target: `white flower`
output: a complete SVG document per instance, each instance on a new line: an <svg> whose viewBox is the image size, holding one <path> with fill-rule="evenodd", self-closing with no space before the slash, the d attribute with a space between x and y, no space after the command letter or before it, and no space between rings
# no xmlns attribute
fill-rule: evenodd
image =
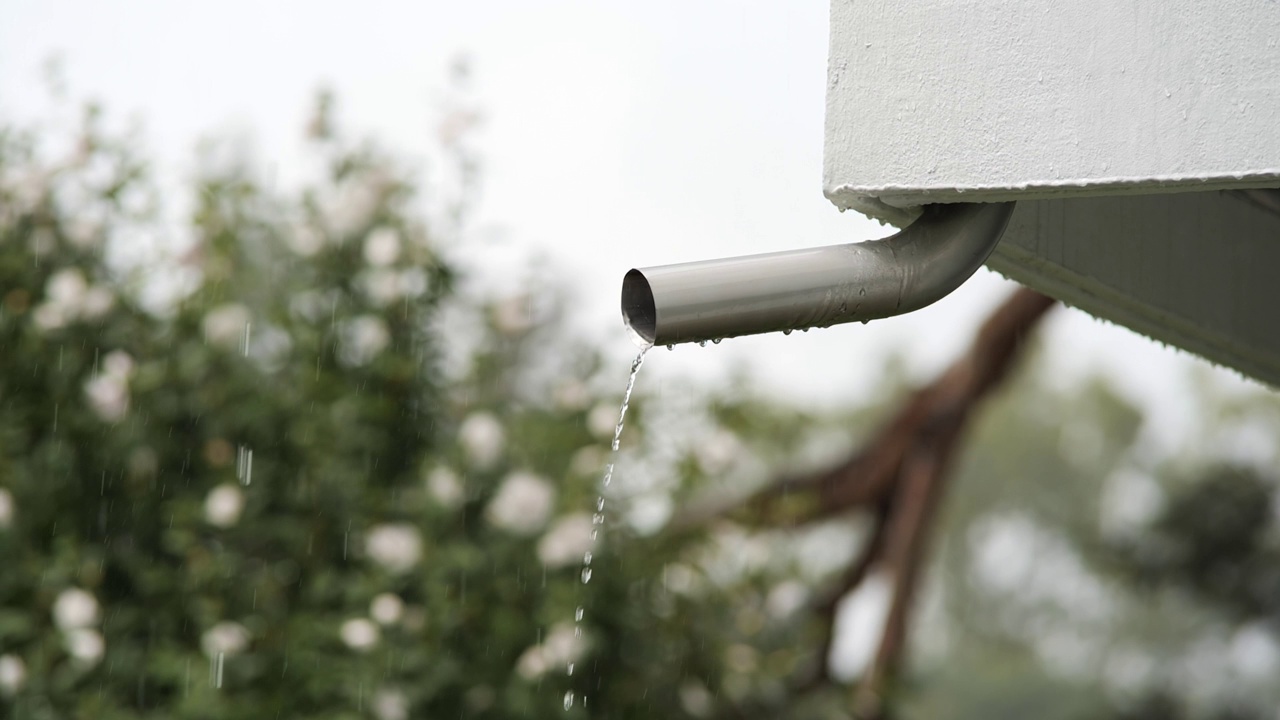
<svg viewBox="0 0 1280 720"><path fill-rule="evenodd" d="M464 420L459 429L459 441L468 457L477 468L484 469L492 467L500 457L505 443L505 433L497 418L487 412L474 412Z"/></svg>
<svg viewBox="0 0 1280 720"><path fill-rule="evenodd" d="M81 219L70 224L66 229L65 235L72 245L82 249L87 249L98 243L102 234L102 226L97 222Z"/></svg>
<svg viewBox="0 0 1280 720"><path fill-rule="evenodd" d="M714 475L726 470L741 451L741 444L736 435L724 429L720 429L695 444L694 452L697 462L704 473Z"/></svg>
<svg viewBox="0 0 1280 720"><path fill-rule="evenodd" d="M527 680L534 680L547 672L551 668L543 654L541 646L536 645L528 647L518 659L516 665L516 672Z"/></svg>
<svg viewBox="0 0 1280 720"><path fill-rule="evenodd" d="M582 655L586 648L585 638L573 624L565 622L554 625L541 645L536 645L528 648L517 661L516 670L524 678L533 680L553 668L563 668L570 662L576 662Z"/></svg>
<svg viewBox="0 0 1280 720"><path fill-rule="evenodd" d="M380 639L380 633L378 627L368 619L362 618L354 618L344 622L340 629L340 635L342 642L350 648L359 652L366 652L374 647Z"/></svg>
<svg viewBox="0 0 1280 720"><path fill-rule="evenodd" d="M64 307L58 304L46 302L37 306L33 312L33 319L37 326L44 330L54 330L65 326L71 319Z"/></svg>
<svg viewBox="0 0 1280 720"><path fill-rule="evenodd" d="M384 307L401 298L403 294L401 286L401 278L400 274L390 269L378 267L362 273L360 277L360 283L370 302L379 307Z"/></svg>
<svg viewBox="0 0 1280 720"><path fill-rule="evenodd" d="M590 402L591 396L589 388L579 380L569 380L558 385L553 392L554 401L559 408L569 411L578 411L586 408Z"/></svg>
<svg viewBox="0 0 1280 720"><path fill-rule="evenodd" d="M226 528L233 526L238 522L243 510L245 502L243 493L238 486L231 483L224 483L211 490L204 504L204 512L205 518L208 523L217 527Z"/></svg>
<svg viewBox="0 0 1280 720"><path fill-rule="evenodd" d="M537 546L537 554L542 563L549 568L559 567L578 561L592 548L593 542L591 534L593 528L591 517L583 512L563 517L542 537Z"/></svg>
<svg viewBox="0 0 1280 720"><path fill-rule="evenodd" d="M618 407L607 402L601 402L594 407L587 416L587 426L589 431L598 438L612 438L615 432L619 412Z"/></svg>
<svg viewBox="0 0 1280 720"><path fill-rule="evenodd" d="M372 704L374 715L381 720L406 720L409 716L409 704L406 696L401 690L384 688L377 691L373 698Z"/></svg>
<svg viewBox="0 0 1280 720"><path fill-rule="evenodd" d="M25 664L20 657L10 654L0 655L0 696L13 696L25 686L27 675Z"/></svg>
<svg viewBox="0 0 1280 720"><path fill-rule="evenodd" d="M403 573L413 568L422 558L422 540L419 531L411 525L399 523L375 526L366 537L365 549L369 557L392 573Z"/></svg>
<svg viewBox="0 0 1280 720"><path fill-rule="evenodd" d="M405 605L399 596L391 593L383 593L374 597L370 606L370 616L381 625L390 625L399 621L403 615Z"/></svg>
<svg viewBox="0 0 1280 720"><path fill-rule="evenodd" d="M428 284L428 279L426 273L420 268L414 267L403 270L400 274L399 279L399 287L402 294L411 298L415 298L422 295L426 291Z"/></svg>
<svg viewBox="0 0 1280 720"><path fill-rule="evenodd" d="M286 234L285 242L294 252L303 257L312 257L321 250L324 244L324 238L321 233L309 225L302 224L295 227L293 232Z"/></svg>
<svg viewBox="0 0 1280 720"><path fill-rule="evenodd" d="M770 615L776 618L785 618L803 607L809 596L809 592L803 584L792 579L779 584L772 589L767 596L765 606Z"/></svg>
<svg viewBox="0 0 1280 720"><path fill-rule="evenodd" d="M437 503L446 508L452 509L458 506L464 499L464 489L456 473L447 467L439 466L430 471L426 479L427 491Z"/></svg>
<svg viewBox="0 0 1280 720"><path fill-rule="evenodd" d="M229 656L239 654L247 648L250 640L250 632L242 625L233 621L223 621L216 624L204 633L201 638L201 647L206 656L210 658L217 658L220 654Z"/></svg>
<svg viewBox="0 0 1280 720"><path fill-rule="evenodd" d="M105 643L103 637L97 630L81 628L68 631L64 636L64 643L71 656L84 665L95 665L102 659L105 649Z"/></svg>
<svg viewBox="0 0 1280 720"><path fill-rule="evenodd" d="M399 233L393 228L383 226L374 230L366 237L363 250L364 259L372 266L386 266L395 262L399 257L401 246Z"/></svg>
<svg viewBox="0 0 1280 720"><path fill-rule="evenodd" d="M575 452L570 461L570 472L579 476L599 476L604 469L606 460L605 452L601 447L594 445L589 445L581 448Z"/></svg>
<svg viewBox="0 0 1280 720"><path fill-rule="evenodd" d="M325 205L328 224L334 235L344 240L353 234L367 227L373 220L384 191L390 183L390 179L379 173L366 173L359 176L350 176L339 186L335 197Z"/></svg>
<svg viewBox="0 0 1280 720"><path fill-rule="evenodd" d="M250 310L243 305L236 303L230 303L221 305L209 311L203 319L202 326L205 339L210 344L226 349L239 349L244 339L246 327L251 320Z"/></svg>
<svg viewBox="0 0 1280 720"><path fill-rule="evenodd" d="M37 325L46 330L57 329L80 317L96 318L105 313L114 302L114 297L110 291L100 286L89 286L82 272L76 268L65 268L51 275L45 286L45 302L35 309L33 317Z"/></svg>
<svg viewBox="0 0 1280 720"><path fill-rule="evenodd" d="M6 529L11 527L15 514L15 504L12 493L8 489L0 488L0 530Z"/></svg>
<svg viewBox="0 0 1280 720"><path fill-rule="evenodd" d="M104 357L102 362L103 372L107 375L119 378L126 380L130 378L133 373L135 363L132 357L124 351L117 350L109 353Z"/></svg>
<svg viewBox="0 0 1280 720"><path fill-rule="evenodd" d="M87 291L80 306L81 316L91 319L96 319L106 314L114 305L115 297L111 290L101 285L93 285Z"/></svg>
<svg viewBox="0 0 1280 720"><path fill-rule="evenodd" d="M702 588L704 584L701 577L693 570L686 565L677 563L665 565L661 576L664 590L675 593L688 596L697 594Z"/></svg>
<svg viewBox="0 0 1280 720"><path fill-rule="evenodd" d="M107 422L118 422L126 415L129 403L129 396L126 382L117 377L106 375L100 375L89 380L85 384L85 392L91 406L100 419Z"/></svg>
<svg viewBox="0 0 1280 720"><path fill-rule="evenodd" d="M70 588L60 593L53 606L53 615L56 625L64 631L88 627L94 625L98 622L100 608L96 598L88 592L78 588Z"/></svg>
<svg viewBox="0 0 1280 720"><path fill-rule="evenodd" d="M85 278L81 271L75 268L68 268L59 271L50 276L46 284L45 295L50 301L69 309L72 315L77 312L84 298L88 288Z"/></svg>
<svg viewBox="0 0 1280 720"><path fill-rule="evenodd" d="M682 707L687 713L696 717L706 717L710 715L713 707L713 697L706 687L699 681L691 679L683 682L678 691Z"/></svg>
<svg viewBox="0 0 1280 720"><path fill-rule="evenodd" d="M517 471L507 476L486 509L486 518L495 526L519 535L529 535L535 533L545 525L552 509L555 491L547 481L532 473Z"/></svg>
<svg viewBox="0 0 1280 720"><path fill-rule="evenodd" d="M372 315L362 315L342 324L340 335L340 357L349 366L365 365L374 359L390 343L390 333L385 322L379 317Z"/></svg>
<svg viewBox="0 0 1280 720"><path fill-rule="evenodd" d="M496 303L493 307L493 320L498 331L506 335L517 335L528 331L533 325L533 316L530 296L522 295L504 299Z"/></svg>

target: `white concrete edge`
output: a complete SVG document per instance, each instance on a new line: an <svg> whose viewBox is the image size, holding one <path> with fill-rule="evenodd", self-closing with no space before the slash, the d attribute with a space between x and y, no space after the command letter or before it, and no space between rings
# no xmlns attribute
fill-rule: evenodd
<svg viewBox="0 0 1280 720"><path fill-rule="evenodd" d="M1280 184L1280 168L1228 175L1185 174L1146 178L1110 178L1064 181L1040 181L1019 186L944 186L924 187L893 185L860 185L844 184L824 190L824 195L841 210L854 210L880 221L901 227L918 218L920 206L934 203L990 202L1127 195L1139 195L1196 191L1265 188L1273 188Z"/></svg>

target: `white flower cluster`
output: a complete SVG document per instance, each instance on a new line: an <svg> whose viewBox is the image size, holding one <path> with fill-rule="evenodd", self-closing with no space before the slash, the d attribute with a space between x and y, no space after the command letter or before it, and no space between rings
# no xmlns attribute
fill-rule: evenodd
<svg viewBox="0 0 1280 720"><path fill-rule="evenodd" d="M201 637L201 647L206 656L215 661L220 656L232 656L244 652L248 647L251 637L249 630L239 623L232 621L221 621L204 632Z"/></svg>
<svg viewBox="0 0 1280 720"><path fill-rule="evenodd" d="M0 697L11 697L17 694L26 684L27 672L25 664L19 656L11 654L0 655Z"/></svg>
<svg viewBox="0 0 1280 720"><path fill-rule="evenodd" d="M423 544L420 532L412 525L406 523L379 524L370 530L365 539L365 552L373 561L393 574L401 574L409 571L420 562L423 552Z"/></svg>
<svg viewBox="0 0 1280 720"><path fill-rule="evenodd" d="M105 642L100 632L95 627L100 619L100 606L95 597L87 591L77 588L70 588L60 593L54 603L52 610L54 622L62 632L64 644L71 657L84 666L94 666L100 662L105 652Z"/></svg>
<svg viewBox="0 0 1280 720"><path fill-rule="evenodd" d="M391 335L385 321L376 315L366 314L341 322L339 329L339 358L346 366L353 367L366 365L376 358L390 343Z"/></svg>
<svg viewBox="0 0 1280 720"><path fill-rule="evenodd" d="M448 467L441 466L433 468L426 476L425 483L427 492L439 505L447 509L453 509L459 506L465 499L465 489L457 474Z"/></svg>
<svg viewBox="0 0 1280 720"><path fill-rule="evenodd" d="M373 713L380 720L407 720L409 716L409 700L403 691L392 688L381 688L374 694L372 702Z"/></svg>
<svg viewBox="0 0 1280 720"><path fill-rule="evenodd" d="M366 618L353 618L344 622L340 628L339 634L343 643L353 650L360 652L366 652L372 649L380 640L380 632L378 626Z"/></svg>
<svg viewBox="0 0 1280 720"><path fill-rule="evenodd" d="M358 282L369 301L379 307L385 307L394 302L404 299L414 299L424 294L429 286L426 274L419 268L410 268L398 271L390 268L375 267L360 274Z"/></svg>
<svg viewBox="0 0 1280 720"><path fill-rule="evenodd" d="M246 329L251 321L251 315L248 308L238 303L227 303L218 306L207 312L202 322L202 328L206 342L226 350L240 349L244 341Z"/></svg>
<svg viewBox="0 0 1280 720"><path fill-rule="evenodd" d="M326 199L322 206L326 209L326 223L335 237L341 239L347 238L366 228L373 222L384 197L394 184L394 179L383 170L374 170L350 175L336 188L332 196Z"/></svg>
<svg viewBox="0 0 1280 720"><path fill-rule="evenodd" d="M134 371L134 362L131 356L122 351L117 350L110 353L103 358L100 372L85 382L84 390L90 405L101 420L108 422L117 422L123 419L128 410L129 402L128 382Z"/></svg>
<svg viewBox="0 0 1280 720"><path fill-rule="evenodd" d="M34 322L43 330L55 330L77 320L94 320L103 316L114 306L115 296L107 287L98 284L90 285L80 270L75 268L65 268L51 275L46 283L44 301L33 312Z"/></svg>
<svg viewBox="0 0 1280 720"><path fill-rule="evenodd" d="M493 468L501 457L505 443L505 432L501 424L495 416L489 412L479 411L471 414L460 424L458 436L461 446L468 459L476 469L483 470Z"/></svg>
<svg viewBox="0 0 1280 720"><path fill-rule="evenodd" d="M204 505L204 513L206 522L217 527L226 528L234 526L238 521L243 511L245 500L243 493L237 485L230 483L223 483L214 488L207 496Z"/></svg>
<svg viewBox="0 0 1280 720"><path fill-rule="evenodd" d="M12 525L16 512L16 508L12 493L7 488L0 488L0 530L8 529Z"/></svg>
<svg viewBox="0 0 1280 720"><path fill-rule="evenodd" d="M541 644L528 647L516 662L516 670L525 679L534 680L553 669L564 669L568 663L575 662L582 656L587 647L586 638L573 623L564 622L553 626Z"/></svg>
<svg viewBox="0 0 1280 720"><path fill-rule="evenodd" d="M422 607L407 607L400 596L389 592L379 594L372 599L369 606L369 617L356 617L345 620L339 628L339 638L351 650L362 653L372 650L381 640L382 628L389 628L398 624L410 630L422 629L426 619Z"/></svg>
<svg viewBox="0 0 1280 720"><path fill-rule="evenodd" d="M535 324L532 296L528 295L517 295L500 300L492 307L492 315L495 328L504 335L513 336L521 335L529 331Z"/></svg>
<svg viewBox="0 0 1280 720"><path fill-rule="evenodd" d="M592 549L594 541L591 534L593 527L592 518L585 513L576 513L565 516L555 523L543 536L537 546L537 553L541 562L548 568L556 568L581 561L585 553Z"/></svg>
<svg viewBox="0 0 1280 720"><path fill-rule="evenodd" d="M496 527L516 535L532 535L544 527L553 508L555 491L547 480L530 472L516 471L506 477L486 509L486 519Z"/></svg>
<svg viewBox="0 0 1280 720"><path fill-rule="evenodd" d="M404 604L401 598L393 593L382 593L374 597L370 604L370 617L383 626L393 625L401 620L404 615Z"/></svg>
<svg viewBox="0 0 1280 720"><path fill-rule="evenodd" d="M401 249L401 242L399 232L393 228L383 226L375 229L365 238L363 249L363 255L366 262L375 267L385 267L393 264L400 257Z"/></svg>
<svg viewBox="0 0 1280 720"><path fill-rule="evenodd" d="M428 277L419 266L397 269L396 265L403 257L403 243L400 231L390 226L381 226L374 229L364 238L363 257L368 266L359 276L357 281L367 297L375 306L384 307L398 300L418 298L428 289Z"/></svg>

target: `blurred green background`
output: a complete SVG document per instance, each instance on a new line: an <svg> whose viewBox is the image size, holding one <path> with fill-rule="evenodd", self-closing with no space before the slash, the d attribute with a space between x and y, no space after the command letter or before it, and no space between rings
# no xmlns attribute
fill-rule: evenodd
<svg viewBox="0 0 1280 720"><path fill-rule="evenodd" d="M264 178L263 159L233 142L206 142L189 188L156 187L139 137L115 130L108 113L87 105L72 125L0 128L0 717L189 718L845 717L881 583L874 576L842 612L834 682L802 689L824 632L812 606L861 543L867 519L855 516L803 528L765 528L723 520L672 530L667 521L689 505L742 494L778 475L829 463L853 450L911 388L898 361L885 364L875 401L836 412L787 405L740 382L716 390L669 382L655 393L640 376L612 483L598 499L627 369L567 327L555 279L492 296L460 290L466 264L446 249L467 220L478 169L464 114L436 158L456 182L417 188L391 148L350 135L336 122L335 101L322 93L307 131L312 174L300 191L281 191ZM1199 413L1196 438L1170 457L1146 440L1143 415L1102 380L1067 389L1049 380L1033 347L1017 379L981 412L948 496L911 631L911 671L895 689L891 708L905 718L1263 718L1280 702L1280 542L1275 481L1280 402L1267 391L1186 397ZM159 202L177 193L191 197L190 250L133 259L120 249L155 231ZM449 210L428 222L422 202Z"/></svg>

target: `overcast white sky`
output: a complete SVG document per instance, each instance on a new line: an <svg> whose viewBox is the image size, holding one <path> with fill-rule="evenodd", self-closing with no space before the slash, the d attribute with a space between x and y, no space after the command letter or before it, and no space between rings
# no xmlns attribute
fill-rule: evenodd
<svg viewBox="0 0 1280 720"><path fill-rule="evenodd" d="M287 179L298 170L301 129L317 86L336 90L344 123L420 159L432 144L431 111L451 58L466 53L473 61L477 95L488 118L480 143L485 160L483 202L467 255L487 285L511 287L532 255L547 255L574 296L581 324L624 358L633 354L617 313L621 275L631 267L868 239L887 232L859 215L838 213L821 193L822 136L827 45L827 1L767 2L756 0L654 0L626 5L585 0L475 0L468 2L165 1L7 0L0 25L0 119L37 118L43 106L39 69L46 58L61 56L73 96L98 98L116 116L138 115L165 178L180 178L190 169L196 138L228 129L251 130L261 157ZM897 348L911 358L911 371L922 376L944 365L1010 285L985 269L953 296L913 316L811 332L735 339L707 349L688 346L653 354L640 385L684 373L711 380L743 365L768 389L800 400L844 402L874 387L879 359ZM1145 403L1153 403L1173 435L1189 422L1183 369L1201 362L1074 311L1061 311L1046 326L1055 374L1069 380L1102 369ZM1233 374L1215 371L1212 381L1238 388Z"/></svg>

